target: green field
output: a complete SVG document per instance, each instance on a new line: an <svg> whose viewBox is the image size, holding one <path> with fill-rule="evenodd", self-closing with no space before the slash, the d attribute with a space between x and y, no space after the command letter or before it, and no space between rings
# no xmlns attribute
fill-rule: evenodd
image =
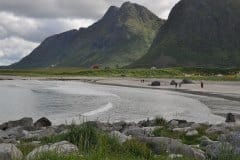
<svg viewBox="0 0 240 160"><path fill-rule="evenodd" d="M0 69L0 75L22 76L31 77L49 76L49 77L53 76L62 77L76 76L99 77L124 77L147 78L184 78L186 77L193 80L205 80L228 81L240 81L240 68L234 68L228 69L224 68L186 68L178 67L176 68L167 68L151 70L152 69L92 69L70 68L52 68L44 69L24 70L20 70Z"/></svg>

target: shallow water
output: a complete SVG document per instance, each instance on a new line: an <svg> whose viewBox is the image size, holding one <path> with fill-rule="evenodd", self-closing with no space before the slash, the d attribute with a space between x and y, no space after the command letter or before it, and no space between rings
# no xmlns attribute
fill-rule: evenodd
<svg viewBox="0 0 240 160"><path fill-rule="evenodd" d="M83 119L91 120L112 121L118 121L122 120L129 121L136 121L148 118L159 116L169 119L177 118L180 119L185 119L189 121L202 122L218 123L224 120L222 117L212 114L211 110L195 96L190 97L186 95L174 92L157 90L133 88L97 85L79 82L69 81L59 81L14 80L10 81L0 81L0 122L18 119L24 117L33 117L35 120L43 116L47 117L56 124L63 123L70 123L73 121L77 122Z"/></svg>

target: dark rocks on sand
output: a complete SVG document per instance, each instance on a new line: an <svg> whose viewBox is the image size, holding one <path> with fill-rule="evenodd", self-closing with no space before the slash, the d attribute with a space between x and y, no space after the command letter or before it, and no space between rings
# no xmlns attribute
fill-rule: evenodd
<svg viewBox="0 0 240 160"><path fill-rule="evenodd" d="M44 117L41 118L34 123L34 125L36 128L47 127L51 126L52 125L51 121Z"/></svg>
<svg viewBox="0 0 240 160"><path fill-rule="evenodd" d="M22 119L14 121L11 121L1 124L0 127L1 130L7 130L7 129L19 126L26 127L32 127L33 125L33 119L31 118L22 118Z"/></svg>
<svg viewBox="0 0 240 160"><path fill-rule="evenodd" d="M184 78L181 83L184 84L193 84L193 82L191 80Z"/></svg>
<svg viewBox="0 0 240 160"><path fill-rule="evenodd" d="M236 120L235 121L235 117L232 113L228 113L226 117L225 123L226 122L235 122Z"/></svg>
<svg viewBox="0 0 240 160"><path fill-rule="evenodd" d="M161 85L159 81L153 81L151 84L151 86L160 86Z"/></svg>
<svg viewBox="0 0 240 160"><path fill-rule="evenodd" d="M173 79L170 83L170 85L176 85L178 83L174 80Z"/></svg>

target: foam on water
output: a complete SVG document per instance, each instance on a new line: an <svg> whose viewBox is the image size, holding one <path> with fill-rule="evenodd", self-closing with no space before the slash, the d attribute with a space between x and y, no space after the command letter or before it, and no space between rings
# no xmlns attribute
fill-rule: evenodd
<svg viewBox="0 0 240 160"><path fill-rule="evenodd" d="M103 106L102 106L99 108L95 110L88 112L87 112L83 114L81 115L83 116L87 116L85 117L92 116L93 116L107 111L111 109L112 108L113 108L112 102L111 104L109 101L109 103Z"/></svg>
<svg viewBox="0 0 240 160"><path fill-rule="evenodd" d="M70 84L69 82L67 86L65 83L57 83L57 85L53 87L49 87L48 89L53 90L60 93L69 94L88 95L91 96L111 96L118 97L117 95L102 91L96 89L91 86L84 84L85 85L80 85L84 83L80 82L71 82Z"/></svg>

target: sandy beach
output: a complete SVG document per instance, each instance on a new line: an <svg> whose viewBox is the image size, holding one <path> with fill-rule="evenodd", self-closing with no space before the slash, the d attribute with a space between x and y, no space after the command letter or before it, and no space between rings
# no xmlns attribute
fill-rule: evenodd
<svg viewBox="0 0 240 160"><path fill-rule="evenodd" d="M76 76L72 77L66 76L68 77L31 77L11 76L0 76L0 80L14 80L18 79L19 80L58 80L75 81L79 81L97 84L103 85L120 86L124 87L143 88L153 89L166 90L187 93L196 95L209 96L219 98L223 98L229 100L235 101L239 101L240 103L240 82L238 81L203 81L204 85L204 89L203 87L202 89L200 85L201 81L191 81L194 83L190 84L182 84L180 88L179 85L176 89L175 86L169 84L173 80L174 80L178 83L179 83L183 80L179 79L159 79L155 78L149 79L144 79L144 83L141 82L142 78L134 78L126 77L120 78L110 77L78 77ZM161 85L162 86L151 86L151 82L153 82L154 81L160 81Z"/></svg>

